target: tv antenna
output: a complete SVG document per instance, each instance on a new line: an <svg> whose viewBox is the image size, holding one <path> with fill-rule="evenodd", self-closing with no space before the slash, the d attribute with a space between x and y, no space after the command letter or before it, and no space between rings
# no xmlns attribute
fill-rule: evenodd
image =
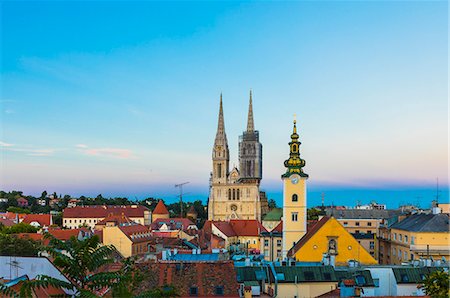
<svg viewBox="0 0 450 298"><path fill-rule="evenodd" d="M180 196L179 194L180 200L180 218L184 217L183 216L183 206L182 202L183 190L183 185L185 185L189 183L190 182L183 182L185 183L175 184L176 189L178 187L180 190Z"/></svg>

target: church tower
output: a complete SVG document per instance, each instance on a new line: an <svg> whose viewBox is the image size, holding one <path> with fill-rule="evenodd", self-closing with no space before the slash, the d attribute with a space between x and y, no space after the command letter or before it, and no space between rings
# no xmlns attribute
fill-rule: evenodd
<svg viewBox="0 0 450 298"><path fill-rule="evenodd" d="M220 98L220 104L218 122L218 126L212 153L213 166L212 181L213 184L226 184L229 171L229 151L225 129L223 112L222 95L221 93Z"/></svg>
<svg viewBox="0 0 450 298"><path fill-rule="evenodd" d="M284 259L287 255L287 252L306 234L307 228L307 209L306 186L306 181L309 176L303 172L303 168L305 165L305 160L301 159L299 148L301 144L299 140L299 135L297 134L296 121L294 120L293 134L291 134L290 151L289 159L284 162L284 164L287 169L285 173L281 176L283 183L283 241L282 254Z"/></svg>
<svg viewBox="0 0 450 298"><path fill-rule="evenodd" d="M254 181L259 183L262 178L262 145L259 141L259 132L255 129L254 124L252 102L252 92L250 91L249 107L248 111L247 128L239 139L239 159L240 181L244 182L249 181L247 182Z"/></svg>

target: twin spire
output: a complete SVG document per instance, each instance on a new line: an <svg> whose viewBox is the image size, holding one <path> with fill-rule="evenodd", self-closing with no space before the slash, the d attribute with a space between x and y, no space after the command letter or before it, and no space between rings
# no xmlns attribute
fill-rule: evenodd
<svg viewBox="0 0 450 298"><path fill-rule="evenodd" d="M223 111L222 92L220 95L220 105L218 121L218 126L216 136L216 141L218 137L223 137L226 141L226 136L225 129ZM247 132L253 132L255 131L254 124L253 112L252 103L252 91L250 90L249 108L248 111L247 128Z"/></svg>

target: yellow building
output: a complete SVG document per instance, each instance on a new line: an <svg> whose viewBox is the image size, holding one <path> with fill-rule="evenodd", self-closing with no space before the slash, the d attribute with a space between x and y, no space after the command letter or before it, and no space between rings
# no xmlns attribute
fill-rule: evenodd
<svg viewBox="0 0 450 298"><path fill-rule="evenodd" d="M230 158L227 137L225 131L222 99L222 95L220 99L220 104L218 126L213 148L212 159L211 187L208 200L208 219L216 221L220 220L225 221L232 219L240 219L261 220L262 216L268 212L268 204L267 199L264 193L260 191L259 187L262 176L262 145L259 141L259 133L254 126L251 93L250 99L247 128L239 139L239 169L235 167L230 171L229 162Z"/></svg>
<svg viewBox="0 0 450 298"><path fill-rule="evenodd" d="M390 258L389 263L397 265L406 262L422 259L426 259L431 257L435 260L439 260L445 257L447 261L450 259L449 234L449 215L443 213L439 214L417 214L411 215L400 221L394 224L390 227L388 240L390 253Z"/></svg>
<svg viewBox="0 0 450 298"><path fill-rule="evenodd" d="M103 244L108 245L114 245L117 250L123 255L121 256L127 257L145 254L149 251L150 240L152 239L150 231L144 226L138 224L128 225L111 225L108 222L101 232L103 233L102 240Z"/></svg>
<svg viewBox="0 0 450 298"><path fill-rule="evenodd" d="M351 234L347 232L341 224L334 217L323 217L320 221L309 230L296 244L289 252L288 256L300 261L309 262L321 262L325 254L334 259L335 265L345 265L351 260L355 260L362 264L368 265L377 264L377 262L364 247L359 244Z"/></svg>
<svg viewBox="0 0 450 298"><path fill-rule="evenodd" d="M307 228L307 209L306 186L306 180L308 179L308 175L304 173L302 168L305 166L305 160L300 158L300 146L299 135L297 134L296 121L294 120L293 132L291 136L290 149L290 158L283 163L287 169L286 173L282 175L283 185L283 243L282 254L283 258L287 256L288 251L294 246L296 242L306 234Z"/></svg>

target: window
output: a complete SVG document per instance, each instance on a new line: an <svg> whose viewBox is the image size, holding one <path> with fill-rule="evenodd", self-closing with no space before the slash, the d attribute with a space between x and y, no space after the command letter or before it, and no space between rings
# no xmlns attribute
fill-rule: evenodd
<svg viewBox="0 0 450 298"><path fill-rule="evenodd" d="M241 190L237 189L237 200L241 199L240 198L240 191Z"/></svg>
<svg viewBox="0 0 450 298"><path fill-rule="evenodd" d="M361 232L358 230L356 230L355 233L358 234Z"/></svg>
<svg viewBox="0 0 450 298"><path fill-rule="evenodd" d="M253 244L256 244L256 240L253 240Z"/></svg>
<svg viewBox="0 0 450 298"><path fill-rule="evenodd" d="M293 194L292 197L292 202L297 202L298 200L298 195L297 194Z"/></svg>
<svg viewBox="0 0 450 298"><path fill-rule="evenodd" d="M373 223L369 222L368 221L367 226L372 226L372 224Z"/></svg>
<svg viewBox="0 0 450 298"><path fill-rule="evenodd" d="M405 235L404 240L405 243L408 243L408 237L409 236Z"/></svg>
<svg viewBox="0 0 450 298"><path fill-rule="evenodd" d="M399 241L402 241L402 234L399 234Z"/></svg>
<svg viewBox="0 0 450 298"><path fill-rule="evenodd" d="M222 166L219 162L218 167L218 178L221 178L222 174Z"/></svg>
<svg viewBox="0 0 450 298"><path fill-rule="evenodd" d="M198 288L193 286L194 287L190 287L189 292L190 296L197 296L198 294Z"/></svg>
<svg viewBox="0 0 450 298"><path fill-rule="evenodd" d="M293 222L297 222L298 220L298 212L292 212L291 214L291 218Z"/></svg>
<svg viewBox="0 0 450 298"><path fill-rule="evenodd" d="M228 189L228 198L230 201L232 197L231 193L231 189Z"/></svg>
<svg viewBox="0 0 450 298"><path fill-rule="evenodd" d="M357 226L360 226L360 223L359 222L355 222L356 227Z"/></svg>
<svg viewBox="0 0 450 298"><path fill-rule="evenodd" d="M277 246L281 246L282 244L282 240L278 239L277 242Z"/></svg>
<svg viewBox="0 0 450 298"><path fill-rule="evenodd" d="M401 281L404 282L408 282L409 280L409 278L407 274L401 274Z"/></svg>
<svg viewBox="0 0 450 298"><path fill-rule="evenodd" d="M412 260L414 260L414 254L411 253L410 258Z"/></svg>
<svg viewBox="0 0 450 298"><path fill-rule="evenodd" d="M374 285L375 287L379 287L379 278L373 278Z"/></svg>
<svg viewBox="0 0 450 298"><path fill-rule="evenodd" d="M395 256L396 256L396 250L394 247L392 250L392 255Z"/></svg>
<svg viewBox="0 0 450 298"><path fill-rule="evenodd" d="M215 295L219 296L223 296L224 294L224 287L222 286L216 286L215 289Z"/></svg>
<svg viewBox="0 0 450 298"><path fill-rule="evenodd" d="M374 241L370 241L370 249L374 249Z"/></svg>
<svg viewBox="0 0 450 298"><path fill-rule="evenodd" d="M348 226L348 222L343 222L344 227L345 226Z"/></svg>
<svg viewBox="0 0 450 298"><path fill-rule="evenodd" d="M403 256L404 256L404 260L407 260L407 253L405 250Z"/></svg>
<svg viewBox="0 0 450 298"><path fill-rule="evenodd" d="M361 286L365 284L366 282L366 281L364 277L364 276L361 275L357 275L356 277L356 281L357 285Z"/></svg>
<svg viewBox="0 0 450 298"><path fill-rule="evenodd" d="M397 240L397 234L395 232L393 238L395 240Z"/></svg>
<svg viewBox="0 0 450 298"><path fill-rule="evenodd" d="M264 241L264 246L267 247L269 246L269 241L270 240L266 239Z"/></svg>
<svg viewBox="0 0 450 298"><path fill-rule="evenodd" d="M277 252L277 256L279 259L282 255L281 249L278 249Z"/></svg>
<svg viewBox="0 0 450 298"><path fill-rule="evenodd" d="M414 245L415 243L415 237L413 236L411 236L411 244Z"/></svg>
<svg viewBox="0 0 450 298"><path fill-rule="evenodd" d="M233 200L237 199L236 198L236 191L237 190L233 189Z"/></svg>

